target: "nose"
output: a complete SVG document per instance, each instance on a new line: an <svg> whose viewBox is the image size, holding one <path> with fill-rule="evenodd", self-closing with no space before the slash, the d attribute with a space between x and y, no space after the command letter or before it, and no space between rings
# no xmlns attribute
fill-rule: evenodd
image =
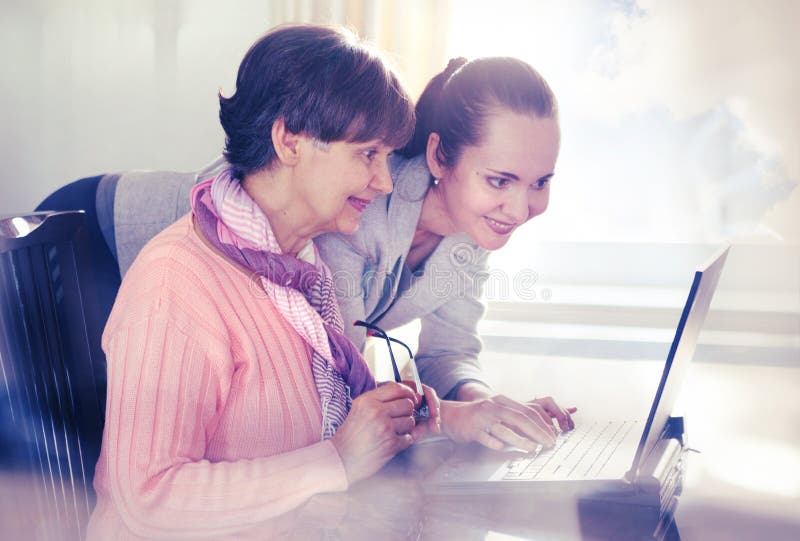
<svg viewBox="0 0 800 541"><path fill-rule="evenodd" d="M503 214L516 223L519 224L523 223L529 219L532 210L529 206L529 200L526 194L521 194L516 190L509 190L503 203L502 210Z"/></svg>
<svg viewBox="0 0 800 541"><path fill-rule="evenodd" d="M373 176L370 182L370 187L378 192L382 194L390 194L393 188L393 185L387 159L385 157L375 161Z"/></svg>

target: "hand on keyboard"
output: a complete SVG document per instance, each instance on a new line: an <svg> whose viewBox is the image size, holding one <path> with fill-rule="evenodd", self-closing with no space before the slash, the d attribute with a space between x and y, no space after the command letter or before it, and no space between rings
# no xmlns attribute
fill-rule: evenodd
<svg viewBox="0 0 800 541"><path fill-rule="evenodd" d="M467 402L441 401L442 431L455 442L477 442L491 449L501 450L507 445L519 448L529 452L535 452L540 443L549 448L556 443L555 430L549 415L538 405L531 406L520 403L501 395Z"/></svg>
<svg viewBox="0 0 800 541"><path fill-rule="evenodd" d="M571 415L577 411L576 407L561 408L551 396L540 398L536 398L528 402L528 405L535 407L536 406L540 407L548 417L556 421L561 431L568 431L574 429L575 425Z"/></svg>

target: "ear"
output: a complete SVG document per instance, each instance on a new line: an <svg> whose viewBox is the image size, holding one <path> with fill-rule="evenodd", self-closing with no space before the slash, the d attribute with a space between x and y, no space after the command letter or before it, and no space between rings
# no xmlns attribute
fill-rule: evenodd
<svg viewBox="0 0 800 541"><path fill-rule="evenodd" d="M300 143L301 135L292 133L286 129L284 117L280 117L273 122L271 133L272 142L278 159L283 165L290 166L296 165L299 160L300 152Z"/></svg>
<svg viewBox="0 0 800 541"><path fill-rule="evenodd" d="M428 167L434 178L441 179L445 174L447 170L439 161L438 157L438 153L440 141L440 137L437 132L432 132L429 136L426 149L426 159Z"/></svg>

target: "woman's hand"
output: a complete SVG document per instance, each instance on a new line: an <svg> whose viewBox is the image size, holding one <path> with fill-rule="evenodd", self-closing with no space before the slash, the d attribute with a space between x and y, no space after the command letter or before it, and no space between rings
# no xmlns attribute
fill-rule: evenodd
<svg viewBox="0 0 800 541"><path fill-rule="evenodd" d="M420 419L411 434L414 442L420 441L430 436L435 436L441 434L441 402L434 389L422 383L423 393L428 410L428 415L427 419ZM421 406L423 397L415 392L415 410ZM413 389L415 386L414 382L404 380L404 384Z"/></svg>
<svg viewBox="0 0 800 541"><path fill-rule="evenodd" d="M413 417L413 412L418 395L410 388L405 385L391 382L359 396L354 400L348 416L331 439L341 458L350 484L370 476L377 471L396 454L413 443L412 433L416 424Z"/></svg>
<svg viewBox="0 0 800 541"><path fill-rule="evenodd" d="M551 419L555 419L562 431L568 431L575 428L575 424L570 414L577 412L577 407L561 408L551 396L541 398L536 398L527 402L528 406L533 406L538 405Z"/></svg>
<svg viewBox="0 0 800 541"><path fill-rule="evenodd" d="M540 414L544 413L546 418L556 421L562 431L574 430L575 424L571 416L578 409L574 407L561 408L552 397L548 396L543 398L536 398L528 401L525 405L535 408ZM460 386L457 393L457 400L462 401L474 401L493 397L491 390L486 385L479 382L470 381ZM516 403L521 406L522 404Z"/></svg>
<svg viewBox="0 0 800 541"><path fill-rule="evenodd" d="M489 448L499 450L507 445L534 452L539 444L549 447L555 444L555 430L548 414L540 404L522 404L499 394L493 397L467 402L441 401L442 431L451 439L460 443L475 441Z"/></svg>

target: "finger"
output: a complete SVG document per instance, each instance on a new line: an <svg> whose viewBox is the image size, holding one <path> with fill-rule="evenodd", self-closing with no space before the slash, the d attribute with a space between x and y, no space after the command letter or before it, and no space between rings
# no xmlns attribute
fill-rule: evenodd
<svg viewBox="0 0 800 541"><path fill-rule="evenodd" d="M412 415L414 408L414 401L409 398L402 398L389 401L383 403L384 410L391 418L406 417Z"/></svg>
<svg viewBox="0 0 800 541"><path fill-rule="evenodd" d="M568 413L564 410L560 410L560 414L556 418L558 421L559 426L562 432L568 431L574 428L574 424L571 419Z"/></svg>
<svg viewBox="0 0 800 541"><path fill-rule="evenodd" d="M395 455L401 451L409 447L413 443L413 439L411 434L406 433L397 436L393 439L390 445L389 450L390 454L389 459Z"/></svg>
<svg viewBox="0 0 800 541"><path fill-rule="evenodd" d="M441 434L441 413L440 415L441 404L440 400L435 390L425 385L423 386L425 398L429 409L429 419L428 424L433 434Z"/></svg>
<svg viewBox="0 0 800 541"><path fill-rule="evenodd" d="M557 419L558 425L562 432L568 431L574 428L574 423L571 418L568 412L564 409L560 409L558 415L554 415L554 418Z"/></svg>
<svg viewBox="0 0 800 541"><path fill-rule="evenodd" d="M425 421L417 422L411 433L414 442L418 442L422 441L430 436L440 434L440 428L439 431L435 431L436 429L432 423L428 420L429 421Z"/></svg>
<svg viewBox="0 0 800 541"><path fill-rule="evenodd" d="M539 398L529 402L527 405L530 407L539 408L547 413L551 417L555 417L561 409L553 399L549 397L544 398Z"/></svg>
<svg viewBox="0 0 800 541"><path fill-rule="evenodd" d="M566 408L568 409L561 408L553 398L549 396L536 400L536 403L543 407L550 416L556 419L562 431L567 431L574 428L574 423L571 418L569 409L576 411L576 408Z"/></svg>
<svg viewBox="0 0 800 541"><path fill-rule="evenodd" d="M544 399L535 399L530 401L525 405L535 411L552 426L552 419L556 418L561 431L570 430L574 425L566 411L559 408L553 400L548 397Z"/></svg>
<svg viewBox="0 0 800 541"><path fill-rule="evenodd" d="M416 391L416 385L414 381L410 380L402 380L402 384L408 387L413 390L415 394L414 401L415 407L417 407L421 401L422 396Z"/></svg>
<svg viewBox="0 0 800 541"><path fill-rule="evenodd" d="M559 428L564 432L572 430L575 426L574 422L569 414L566 410L562 410L561 415L558 419Z"/></svg>
<svg viewBox="0 0 800 541"><path fill-rule="evenodd" d="M486 447L491 449L501 451L504 447L503 442L496 438L491 434L484 430L479 433L476 438L477 442Z"/></svg>
<svg viewBox="0 0 800 541"><path fill-rule="evenodd" d="M373 390L361 396L369 396L380 401L389 401L402 398L415 399L415 392L406 385L394 382L390 382L380 386Z"/></svg>
<svg viewBox="0 0 800 541"><path fill-rule="evenodd" d="M383 441L381 447L381 456L382 454L384 464L393 458L398 453L409 447L413 442L411 435L406 433L407 434L401 434L395 435L391 438Z"/></svg>
<svg viewBox="0 0 800 541"><path fill-rule="evenodd" d="M528 410L535 414L534 418L540 419L546 425L547 429L551 431L554 436L556 434L552 419L554 417L544 408L538 404L532 404L527 406Z"/></svg>
<svg viewBox="0 0 800 541"><path fill-rule="evenodd" d="M566 412L568 413L570 425L570 430L574 429L575 427L575 423L573 417L572 419L572 414L576 412L578 408L574 407L568 407L570 408L566 408Z"/></svg>
<svg viewBox="0 0 800 541"><path fill-rule="evenodd" d="M395 434L401 435L406 434L410 434L413 430L416 424L413 416L405 416L407 417L402 417L392 418L391 423Z"/></svg>
<svg viewBox="0 0 800 541"><path fill-rule="evenodd" d="M546 446L551 446L555 444L555 432L551 424L547 425L540 417L525 414L516 410L508 408L500 408L498 417L501 422L509 427L513 428L516 432L530 439L541 443Z"/></svg>
<svg viewBox="0 0 800 541"><path fill-rule="evenodd" d="M550 439L554 441L556 433L549 415L539 404L522 404L502 396L495 397L499 403L502 403L506 410L510 410L518 414L515 418L520 419L519 415L523 416L528 422L521 425L509 419L501 419L508 425L520 427L529 437L534 437L532 432L527 427L532 423L538 426L540 430L544 431L548 434ZM538 437L536 441L542 441Z"/></svg>
<svg viewBox="0 0 800 541"><path fill-rule="evenodd" d="M567 426L566 430L571 430L575 428L575 424L573 419L572 418L570 410L575 408L564 408L563 411L567 422Z"/></svg>
<svg viewBox="0 0 800 541"><path fill-rule="evenodd" d="M550 397L547 397L538 402L550 416L556 420L561 430L566 431L570 430L571 421L568 413L563 409Z"/></svg>
<svg viewBox="0 0 800 541"><path fill-rule="evenodd" d="M539 444L535 441L529 439L512 430L508 427L500 423L495 423L490 427L489 434L495 438L503 442L504 444L524 450L528 452L535 452Z"/></svg>

